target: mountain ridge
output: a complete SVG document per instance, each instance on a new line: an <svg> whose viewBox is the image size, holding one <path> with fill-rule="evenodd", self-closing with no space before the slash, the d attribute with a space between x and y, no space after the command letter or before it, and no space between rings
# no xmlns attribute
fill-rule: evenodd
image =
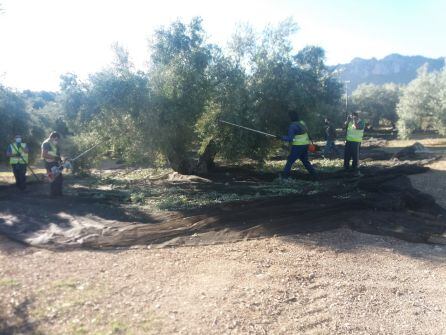
<svg viewBox="0 0 446 335"><path fill-rule="evenodd" d="M396 53L388 55L381 59L374 58L366 59L358 57L353 58L351 62L343 64L334 65L328 68L337 75L340 81L350 81L348 88L349 94L356 89L358 85L365 83L375 84L379 85L388 83L407 84L417 76L417 70L426 63L429 72L441 70L445 65L445 58L429 58L421 55L407 56Z"/></svg>

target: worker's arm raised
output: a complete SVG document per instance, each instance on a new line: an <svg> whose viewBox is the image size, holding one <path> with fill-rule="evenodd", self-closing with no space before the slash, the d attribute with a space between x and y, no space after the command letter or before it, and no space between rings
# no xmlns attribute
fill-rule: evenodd
<svg viewBox="0 0 446 335"><path fill-rule="evenodd" d="M358 129L362 130L365 129L365 122L362 120L356 120L355 123L355 128Z"/></svg>
<svg viewBox="0 0 446 335"><path fill-rule="evenodd" d="M348 115L347 119L344 123L344 124L345 129L348 125L348 124L352 119L352 115Z"/></svg>

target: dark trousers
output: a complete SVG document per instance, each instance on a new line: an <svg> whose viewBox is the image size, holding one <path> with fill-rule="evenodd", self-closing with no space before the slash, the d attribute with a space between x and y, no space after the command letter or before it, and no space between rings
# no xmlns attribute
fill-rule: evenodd
<svg viewBox="0 0 446 335"><path fill-rule="evenodd" d="M359 158L360 142L346 141L344 155L344 169L347 170L350 168L350 159L352 162L352 167L355 171L358 167Z"/></svg>
<svg viewBox="0 0 446 335"><path fill-rule="evenodd" d="M50 184L50 192L51 196L62 196L63 192L62 193L63 183L63 176L61 172ZM55 166L59 168L59 163L55 162L50 163L46 162L45 167L48 173L51 172L51 168Z"/></svg>
<svg viewBox="0 0 446 335"><path fill-rule="evenodd" d="M323 153L325 154L329 154L333 153L337 155L338 153L338 151L335 144L335 141L331 139L327 139L325 147Z"/></svg>
<svg viewBox="0 0 446 335"><path fill-rule="evenodd" d="M25 164L14 164L13 163L12 168L16 183L16 186L21 190L25 190L26 186L26 177L27 165Z"/></svg>
<svg viewBox="0 0 446 335"><path fill-rule="evenodd" d="M308 145L293 145L292 147L285 166L283 172L283 176L287 178L290 174L291 168L295 161L298 159L302 162L304 166L310 174L314 175L315 171L308 159Z"/></svg>

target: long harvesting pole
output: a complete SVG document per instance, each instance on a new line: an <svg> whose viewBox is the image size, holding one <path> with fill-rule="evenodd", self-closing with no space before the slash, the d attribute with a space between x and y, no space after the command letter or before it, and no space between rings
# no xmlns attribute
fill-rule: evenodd
<svg viewBox="0 0 446 335"><path fill-rule="evenodd" d="M277 138L278 136L268 133L254 129L246 127L233 123L223 120L217 120L221 123L224 123L232 126L247 130L253 132L261 134L267 136Z"/></svg>

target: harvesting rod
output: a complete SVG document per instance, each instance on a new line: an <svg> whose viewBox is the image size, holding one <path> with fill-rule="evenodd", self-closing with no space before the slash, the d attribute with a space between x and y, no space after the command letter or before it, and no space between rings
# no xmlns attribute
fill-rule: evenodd
<svg viewBox="0 0 446 335"><path fill-rule="evenodd" d="M226 124L243 129L253 132L261 134L267 136L271 137L278 138L278 136L268 133L254 129L247 127L239 125L223 120L219 119L218 122Z"/></svg>

